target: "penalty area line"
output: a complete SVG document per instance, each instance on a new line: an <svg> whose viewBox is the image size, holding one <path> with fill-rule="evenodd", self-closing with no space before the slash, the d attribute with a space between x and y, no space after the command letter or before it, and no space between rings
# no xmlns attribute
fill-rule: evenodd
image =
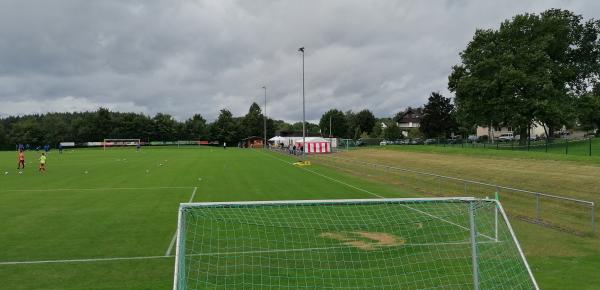
<svg viewBox="0 0 600 290"><path fill-rule="evenodd" d="M172 250L176 240L177 234L178 229L177 228L172 238L169 246L166 251L164 256L166 257L170 256ZM188 202L189 203L193 202L193 200L197 191L197 187L194 187L194 189L190 198Z"/></svg>

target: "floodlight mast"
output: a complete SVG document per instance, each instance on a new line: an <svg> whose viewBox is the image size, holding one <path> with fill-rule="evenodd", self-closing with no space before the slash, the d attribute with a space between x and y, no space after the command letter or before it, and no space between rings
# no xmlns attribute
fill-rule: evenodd
<svg viewBox="0 0 600 290"><path fill-rule="evenodd" d="M267 135L266 131L267 113L267 90L266 86L261 87L264 89L264 112L263 116L264 130L264 139L263 148L267 149Z"/></svg>
<svg viewBox="0 0 600 290"><path fill-rule="evenodd" d="M303 120L302 124L303 136L302 152L302 156L304 157L306 146L305 140L306 138L306 132L305 123L306 125L305 118L305 95L304 74L304 47L301 47L297 50L302 53L302 110Z"/></svg>

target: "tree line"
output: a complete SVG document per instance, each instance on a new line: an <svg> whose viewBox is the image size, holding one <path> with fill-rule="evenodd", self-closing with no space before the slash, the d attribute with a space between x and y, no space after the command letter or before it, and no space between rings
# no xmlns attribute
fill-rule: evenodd
<svg viewBox="0 0 600 290"><path fill-rule="evenodd" d="M158 113L152 117L141 113L121 112L116 112L103 108L89 112L50 113L19 116L11 116L0 119L0 147L6 149L15 148L15 144L43 145L48 144L55 146L60 142L81 142L100 141L106 138L129 138L154 141L199 140L226 142L232 146L242 139L251 136L263 136L263 115L258 104L254 103L250 106L247 115L234 117L228 109L222 109L218 117L213 122L209 122L199 113L184 121L179 121L168 114ZM267 132L268 138L274 136L276 130L282 130L295 131L302 130L302 122L291 124L281 120L275 120L267 118ZM319 129L316 124L307 123L307 131L311 133L318 133Z"/></svg>

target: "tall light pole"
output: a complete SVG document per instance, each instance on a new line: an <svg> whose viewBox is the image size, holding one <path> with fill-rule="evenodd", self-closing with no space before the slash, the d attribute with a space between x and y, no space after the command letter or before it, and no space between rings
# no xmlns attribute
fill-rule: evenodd
<svg viewBox="0 0 600 290"><path fill-rule="evenodd" d="M332 137L332 116L330 113L329 122L329 138L331 139ZM329 141L331 142L331 140Z"/></svg>
<svg viewBox="0 0 600 290"><path fill-rule="evenodd" d="M261 87L264 89L264 112L263 116L264 122L264 139L263 148L267 148L267 137L266 126L267 116L266 118L267 110L267 102L266 93L267 89L266 86Z"/></svg>
<svg viewBox="0 0 600 290"><path fill-rule="evenodd" d="M305 118L305 96L304 75L304 47L301 47L297 50L302 53L302 108L303 122L302 124L303 134L302 155L304 155L306 149L306 145L305 141L306 137Z"/></svg>

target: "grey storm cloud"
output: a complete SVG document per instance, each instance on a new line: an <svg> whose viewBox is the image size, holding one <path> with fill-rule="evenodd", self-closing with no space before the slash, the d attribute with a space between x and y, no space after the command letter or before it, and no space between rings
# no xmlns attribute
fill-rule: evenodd
<svg viewBox="0 0 600 290"><path fill-rule="evenodd" d="M194 1L173 0L157 1L92 1L58 0L48 1L6 0L0 2L0 116L57 111L74 111L93 110L100 106L120 111L131 111L151 114L166 112L181 120L199 112L208 119L214 119L222 108L230 109L235 115L243 115L254 100L262 105L263 84L268 88L268 115L274 118L297 122L301 117L301 56L296 50L301 46L306 47L306 78L307 120L317 120L327 109L356 110L368 108L378 116L389 116L406 107L422 105L433 90L447 94L447 77L452 66L459 61L459 53L466 45L477 28L496 28L502 20L524 12L538 13L550 8L569 9L588 18L600 18L600 1L459 1L455 0L405 1L363 1L359 0L299 1L238 1L228 0Z"/></svg>

